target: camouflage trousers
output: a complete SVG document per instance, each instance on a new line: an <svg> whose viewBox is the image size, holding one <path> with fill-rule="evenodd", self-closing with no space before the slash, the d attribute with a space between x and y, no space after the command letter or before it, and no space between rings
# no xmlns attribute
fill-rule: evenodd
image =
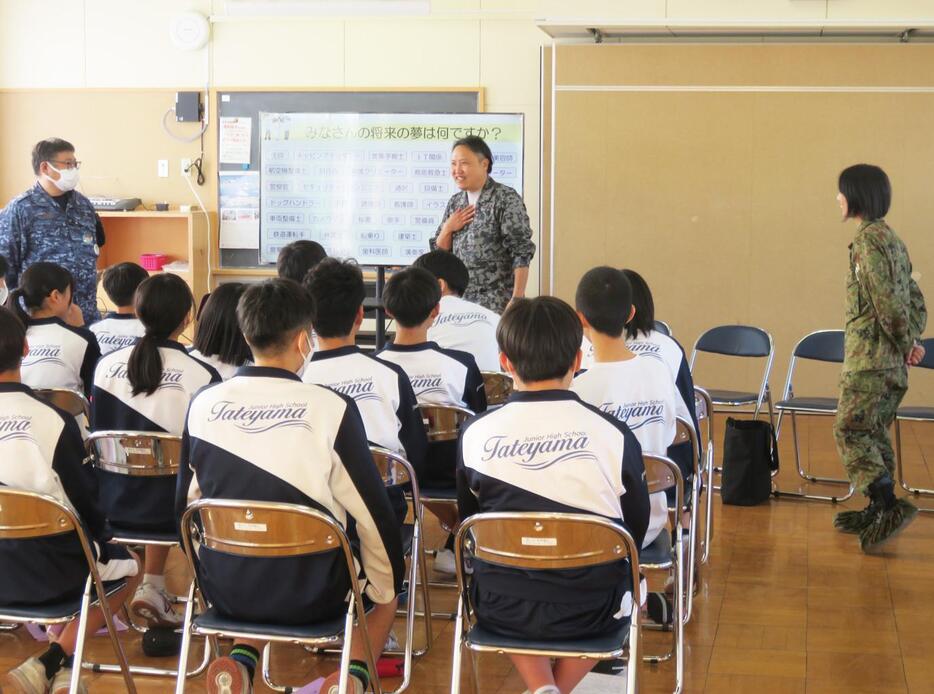
<svg viewBox="0 0 934 694"><path fill-rule="evenodd" d="M867 486L885 473L894 479L895 459L889 432L899 405L907 390L907 367L893 369L845 372L841 376L838 408L833 429L837 449L848 477L858 491L867 495Z"/></svg>

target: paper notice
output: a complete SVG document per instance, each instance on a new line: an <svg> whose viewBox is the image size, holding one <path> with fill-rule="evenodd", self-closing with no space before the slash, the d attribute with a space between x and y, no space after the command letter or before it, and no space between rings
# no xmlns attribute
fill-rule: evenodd
<svg viewBox="0 0 934 694"><path fill-rule="evenodd" d="M259 171L220 171L219 215L220 219L219 243L220 248L259 249L259 212Z"/></svg>
<svg viewBox="0 0 934 694"><path fill-rule="evenodd" d="M246 117L221 117L219 121L220 133L219 160L221 164L250 164L252 118Z"/></svg>

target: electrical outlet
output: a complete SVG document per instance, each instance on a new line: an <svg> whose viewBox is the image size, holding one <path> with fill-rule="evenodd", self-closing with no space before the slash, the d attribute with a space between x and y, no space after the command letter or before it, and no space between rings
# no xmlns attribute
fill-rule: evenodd
<svg viewBox="0 0 934 694"><path fill-rule="evenodd" d="M157 167L158 177L169 177L169 161L165 159L161 159L157 161L158 166Z"/></svg>
<svg viewBox="0 0 934 694"><path fill-rule="evenodd" d="M189 175L189 170L191 166L191 158L182 158L180 161L180 172L183 177Z"/></svg>

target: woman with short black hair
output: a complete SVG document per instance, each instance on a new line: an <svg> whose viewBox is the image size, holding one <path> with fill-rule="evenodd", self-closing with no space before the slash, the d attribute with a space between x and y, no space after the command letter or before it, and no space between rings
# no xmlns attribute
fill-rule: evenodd
<svg viewBox="0 0 934 694"><path fill-rule="evenodd" d="M845 511L837 514L833 525L843 532L858 533L863 552L876 550L903 530L917 514L917 508L894 494L894 456L888 432L907 389L907 366L919 364L925 353L919 341L926 324L927 314L922 293L912 277L912 268L906 246L884 220L891 202L891 185L888 177L879 166L860 164L846 168L839 175L837 200L844 220L852 219L859 225L851 245L846 297L844 353L840 393L834 429L837 448L853 487L869 498L869 507L860 511Z"/></svg>

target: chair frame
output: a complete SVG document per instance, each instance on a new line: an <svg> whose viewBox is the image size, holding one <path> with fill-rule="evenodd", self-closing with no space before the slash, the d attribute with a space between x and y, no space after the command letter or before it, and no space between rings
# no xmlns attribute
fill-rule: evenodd
<svg viewBox="0 0 934 694"><path fill-rule="evenodd" d="M90 404L86 396L81 392L77 390L69 388L41 388L33 390L35 394L45 401L67 411L72 416L77 417L83 414L89 426L90 423L91 413Z"/></svg>
<svg viewBox="0 0 934 694"><path fill-rule="evenodd" d="M828 411L794 406L793 376L798 360L817 361L825 361L829 363L843 363L835 360L821 360L810 357L799 356L799 352L804 344L815 336L838 333L842 344L844 330L821 329L810 333L801 338L795 345L791 355L786 379L781 399L776 406L778 413L776 428L776 441L780 441L782 423L785 412L790 414L792 427L793 445L797 474L804 482L834 485L848 485L848 492L843 496L812 494L805 492L781 491L776 485L773 491L774 496L806 499L811 500L829 501L834 504L847 500L853 496L855 489L848 479L820 477L812 474L802 467L797 426L797 415L816 416L835 416L838 408ZM782 406L782 402L788 403Z"/></svg>
<svg viewBox="0 0 934 694"><path fill-rule="evenodd" d="M666 335L666 336L673 337L673 333L671 328L669 324L665 321L655 319L653 322L653 329Z"/></svg>
<svg viewBox="0 0 934 694"><path fill-rule="evenodd" d="M696 578L700 573L700 563L698 559L699 542L698 527L700 508L701 478L703 472L699 439L698 435L690 421L680 417L676 417L676 431L673 445L682 443L691 442L694 463L693 467L690 508L687 508L683 498L681 509L690 511L691 526L689 530L689 553L687 567L687 587L685 591L686 603L683 622L687 624L691 619L693 606L693 586Z"/></svg>
<svg viewBox="0 0 934 694"><path fill-rule="evenodd" d="M673 572L675 578L673 596L675 612L672 628L673 634L672 646L668 653L660 655L645 654L642 661L655 664L675 658L675 692L681 692L683 688L684 672L684 626L690 617L691 590L687 591L689 597L685 600L683 541L682 543L683 528L681 511L684 507L684 481L679 466L668 457L643 453L643 460L646 470L646 480L650 494L664 491L674 486L676 493L676 507L679 511L674 514L673 529L663 529L661 533L673 533L676 541L672 543L670 558L666 561L657 563L649 563L640 558L640 569ZM691 535L691 564L688 568L689 581L693 581L693 535ZM679 418L679 430L688 423ZM696 520L696 502L692 514L692 522Z"/></svg>
<svg viewBox="0 0 934 694"><path fill-rule="evenodd" d="M4 613L0 607L0 621L13 624L34 623L47 625L68 623L78 617L78 634L74 656L77 666L73 667L68 694L76 694L80 682L86 638L88 615L92 603L91 596L92 585L96 594L95 606L100 607L108 634L119 664L115 669L122 674L127 691L135 694L136 687L114 624L112 611L107 600L107 593L100 577L91 544L78 517L68 506L51 496L25 490L0 486L0 519L7 513L3 509L11 499L31 501L36 507L35 512L20 525L8 525L0 520L0 538L33 539L75 531L90 570L82 594L79 613L49 618L28 618ZM58 515L54 522L49 515ZM46 521L41 520L42 515L46 516Z"/></svg>
<svg viewBox="0 0 934 694"><path fill-rule="evenodd" d="M189 649L192 636L204 636L215 644L218 638L236 638L259 639L267 641L263 651L262 677L265 684L275 691L289 692L294 689L273 683L270 674L270 647L273 642L291 643L321 647L331 646L343 638L340 665L339 694L347 694L353 627L356 620L361 628L368 668L372 674L371 684L374 694L383 694L374 656L370 647L365 616L365 610L350 542L344 530L336 520L319 511L301 505L282 503L203 498L190 504L182 516L180 525L183 550L194 578L190 587L184 616L181 648L177 670L176 694L184 694ZM246 519L263 518L263 514L279 514L295 518L312 519L330 534L325 542L333 546L311 548L316 542L315 538L303 538L307 554L338 550L342 552L350 579L353 598L348 601L343 630L339 633L313 638L300 638L251 632L247 630L218 629L200 626L192 619L195 601L208 605L199 585L194 548L193 534L197 533L199 546L208 540L195 523L195 517L202 521L202 512L216 510L231 512L242 511ZM237 547L243 556L248 556L247 548L260 549L262 545L234 540L227 543ZM271 547L291 549L295 547L294 543L274 543Z"/></svg>
<svg viewBox="0 0 934 694"><path fill-rule="evenodd" d="M475 413L469 409L457 406L424 403L415 406L420 412L425 423L429 443L456 440L459 436L462 425L468 418L473 417ZM442 412L452 415L456 421L456 428L452 429L446 428L439 430L432 428L430 413ZM431 489L421 491L421 503L423 507L427 504L457 505L456 497L452 499L447 497L431 496ZM425 579L430 587L437 588L457 588L456 582L432 580L426 574ZM450 612L433 612L431 616L437 618L453 620L457 614ZM442 525L443 530L453 533L455 528L447 528Z"/></svg>
<svg viewBox="0 0 934 694"><path fill-rule="evenodd" d="M705 431L706 445L704 449L704 459L701 463L701 467L704 478L705 510L705 525L703 549L701 556L701 563L705 564L709 561L710 547L712 541L714 516L713 511L713 480L715 452L713 415L714 417L713 403L708 392L703 388L695 386L695 401L700 399L704 406L705 414L697 417L699 427L701 421L705 421ZM700 432L695 432L698 438L698 445L700 448ZM693 585L691 591L693 595Z"/></svg>
<svg viewBox="0 0 934 694"><path fill-rule="evenodd" d="M161 432L150 432L123 430L101 430L91 434L85 442L89 463L98 469L130 476L162 477L177 476L180 465L118 465L103 463L96 454L97 441L107 440L114 441L122 447L121 439L150 440L150 452L155 442L179 444L181 447L181 437ZM171 547L181 547L178 540L166 541L134 536L133 532L119 529L114 534L113 541L126 545L133 545ZM173 669L131 664L130 669L133 674L160 677L177 677L177 671ZM206 642L201 663L188 676L197 676L208 667L211 655ZM85 667L96 672L116 672L118 667L109 663L86 663ZM145 628L138 627L127 614L127 622L138 631L146 632ZM150 471L157 468L164 471L154 475Z"/></svg>
<svg viewBox="0 0 934 694"><path fill-rule="evenodd" d="M904 472L901 439L901 421L932 422L933 420L896 414L894 423L895 435L895 451L896 475L900 486L907 492L916 497L934 497L934 489L930 489L911 486L905 478ZM934 355L934 338L926 338L922 342L927 354ZM923 363L914 368L934 369L934 366L928 366ZM918 508L923 512L934 513L934 508ZM926 356L925 362L931 358Z"/></svg>
<svg viewBox="0 0 934 694"><path fill-rule="evenodd" d="M481 374L483 378L485 392L487 400L488 409L499 407L504 404L513 391L514 385L512 377L505 373L493 371L482 371Z"/></svg>
<svg viewBox="0 0 934 694"><path fill-rule="evenodd" d="M459 596L455 626L452 665L451 694L460 694L461 656L464 645L470 650L473 660L476 653L516 654L549 657L577 657L604 660L621 658L628 650L627 691L631 694L638 691L640 656L640 622L639 607L641 603L640 567L637 547L634 540L625 528L603 517L586 514L531 513L479 513L463 521L456 536L455 545L458 590ZM464 569L464 553L468 535L477 525L497 523L516 525L550 523L591 525L614 533L620 542L613 550L613 554L621 557L624 551L629 559L632 583L632 609L627 640L614 650L599 652L581 652L527 648L484 646L469 643L467 630L472 626L471 615L475 615L470 603L466 573ZM602 562L584 560L597 558L592 550L576 556L561 556L556 554L550 559L578 566L595 565ZM540 554L525 556L511 554L507 556L499 555L503 563L525 568L533 562L548 559ZM474 688L479 691L476 676L477 668L474 662ZM535 549L543 551L543 546L537 545Z"/></svg>
<svg viewBox="0 0 934 694"><path fill-rule="evenodd" d="M370 449L386 487L409 482L411 486L411 498L413 521L413 535L411 548L410 565L408 572L408 597L405 609L406 623L406 641L403 653L404 661L403 681L397 689L386 694L399 694L408 688L411 680L413 656L421 656L429 651L433 640L429 591L426 582L428 574L424 549L422 545L423 525L423 510L421 506L418 482L412 465L403 457L387 449L372 445ZM414 651L415 604L419 573L422 577L421 590L423 605L423 617L426 643L424 648L418 651ZM400 481L396 479L391 468L397 466L405 470L407 479Z"/></svg>

